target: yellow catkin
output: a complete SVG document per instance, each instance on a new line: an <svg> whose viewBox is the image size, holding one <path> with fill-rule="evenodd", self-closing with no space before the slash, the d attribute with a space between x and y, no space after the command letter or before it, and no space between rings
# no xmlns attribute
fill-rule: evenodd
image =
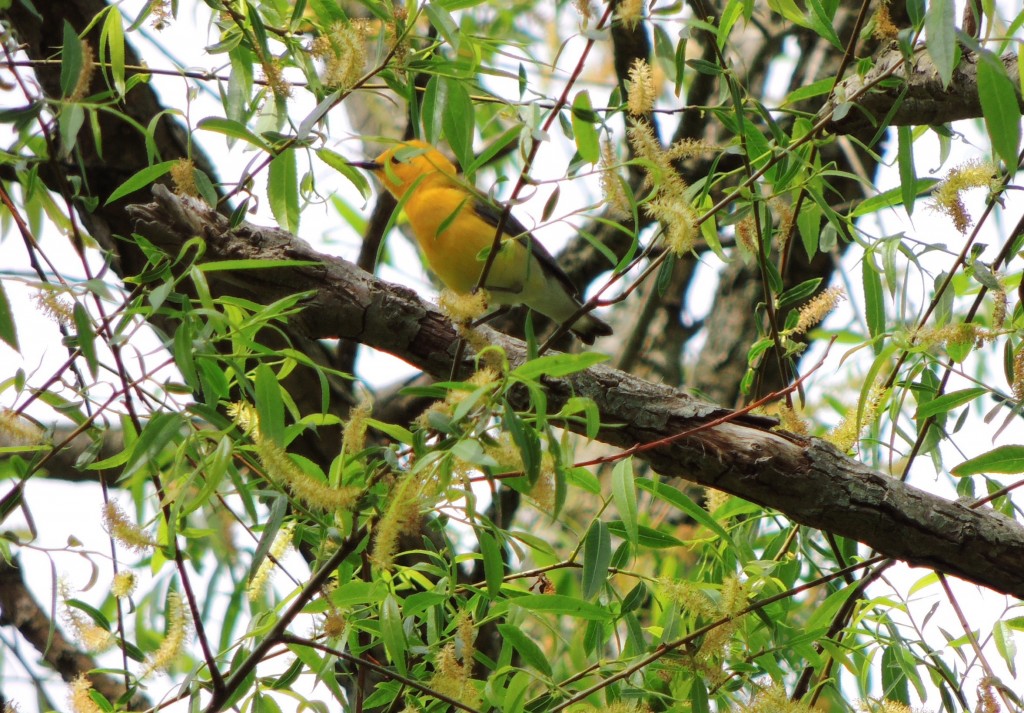
<svg viewBox="0 0 1024 713"><path fill-rule="evenodd" d="M934 210L951 218L956 229L964 235L974 222L962 200L962 194L967 190L979 187L986 187L995 192L1000 187L996 170L991 163L978 160L972 160L952 169L944 180L933 189L932 197Z"/></svg>
<svg viewBox="0 0 1024 713"><path fill-rule="evenodd" d="M472 708L477 708L480 698L478 691L471 683L469 668L459 662L455 652L455 644L449 643L441 649L434 659L434 673L429 683L429 687Z"/></svg>
<svg viewBox="0 0 1024 713"><path fill-rule="evenodd" d="M778 685L773 685L769 687L761 688L747 705L742 704L734 709L736 713L810 713L813 709L805 703L791 700L784 688Z"/></svg>
<svg viewBox="0 0 1024 713"><path fill-rule="evenodd" d="M644 0L623 0L616 6L616 18L631 30L635 28L643 18Z"/></svg>
<svg viewBox="0 0 1024 713"><path fill-rule="evenodd" d="M104 628L97 625L79 609L71 606L66 602L71 598L71 593L67 583L61 580L58 586L59 593L64 605L61 612L62 619L70 632L85 650L91 653L101 653L111 648L115 644L115 639L112 633Z"/></svg>
<svg viewBox="0 0 1024 713"><path fill-rule="evenodd" d="M828 288L817 295L800 308L798 323L788 334L794 335L804 334L823 320L846 297L842 287L835 286Z"/></svg>
<svg viewBox="0 0 1024 713"><path fill-rule="evenodd" d="M581 20L581 26L585 28L588 27L594 15L594 7L591 0L573 0L573 5L580 16Z"/></svg>
<svg viewBox="0 0 1024 713"><path fill-rule="evenodd" d="M261 462L272 480L281 484L286 488L307 507L327 512L346 511L351 509L359 495L359 489L352 487L334 487L306 473L296 462L291 459L286 451L272 442L261 438L256 441L255 448Z"/></svg>
<svg viewBox="0 0 1024 713"><path fill-rule="evenodd" d="M618 162L614 152L614 147L610 141L606 140L602 142L600 166L600 185L609 218L622 218L631 214L630 202L623 186L623 180L617 171Z"/></svg>
<svg viewBox="0 0 1024 713"><path fill-rule="evenodd" d="M361 77L366 63L366 39L369 29L367 21L336 22L326 34L320 36L312 43L311 54L323 63L324 67L321 78L325 86L334 89L347 89L356 84Z"/></svg>
<svg viewBox="0 0 1024 713"><path fill-rule="evenodd" d="M4 438L6 445L19 445L24 446L41 444L44 439L44 432L23 416L9 409L3 408L0 411L0 433Z"/></svg>
<svg viewBox="0 0 1024 713"><path fill-rule="evenodd" d="M645 205L645 212L662 224L667 244L672 251L681 256L692 250L699 236L696 212L685 196L687 184L673 166L673 162L706 151L706 146L697 142L678 142L667 150L663 149L649 124L645 122L634 122L627 131L627 137L638 158L646 159L644 167L647 172L647 183L655 187L654 193Z"/></svg>
<svg viewBox="0 0 1024 713"><path fill-rule="evenodd" d="M68 701L74 713L102 713L103 709L93 700L90 694L93 689L92 684L83 672L70 682Z"/></svg>
<svg viewBox="0 0 1024 713"><path fill-rule="evenodd" d="M134 592L137 585L137 579L134 573L128 570L121 570L114 577L111 584L111 594L118 598L129 598Z"/></svg>
<svg viewBox="0 0 1024 713"><path fill-rule="evenodd" d="M171 168L170 173L175 193L181 196L195 197L200 195L195 179L195 164L191 159L181 158Z"/></svg>
<svg viewBox="0 0 1024 713"><path fill-rule="evenodd" d="M472 615L464 611L459 613L457 620L457 636L461 650L461 659L463 664L468 670L472 670L472 664L475 653L475 647L476 629L473 620Z"/></svg>
<svg viewBox="0 0 1024 713"><path fill-rule="evenodd" d="M130 520L117 503L113 501L109 501L104 505L103 514L104 527L110 536L121 545L133 551L140 552L147 552L156 546L156 541L138 525Z"/></svg>
<svg viewBox="0 0 1024 713"><path fill-rule="evenodd" d="M81 40L82 57L83 61L74 87L68 97L68 100L72 102L79 101L87 95L91 84L92 78L96 68L93 56L93 49L88 40Z"/></svg>
<svg viewBox="0 0 1024 713"><path fill-rule="evenodd" d="M39 291L35 296L34 300L41 313L55 323L66 326L73 324L73 304L67 296L55 290L45 289Z"/></svg>
<svg viewBox="0 0 1024 713"><path fill-rule="evenodd" d="M178 658L181 653L188 636L189 621L183 601L179 592L169 592L167 606L167 629L165 637L157 649L148 656L139 678L144 678L154 671L166 669Z"/></svg>
<svg viewBox="0 0 1024 713"><path fill-rule="evenodd" d="M262 62L262 67L264 74L264 79L276 97L280 99L285 99L291 96L292 92L292 88L289 82L285 79L283 69L280 60L273 57Z"/></svg>
<svg viewBox="0 0 1024 713"><path fill-rule="evenodd" d="M723 491L708 487L704 489L705 503L705 508L708 512L713 514L721 507L727 503L731 497L729 494Z"/></svg>
<svg viewBox="0 0 1024 713"><path fill-rule="evenodd" d="M470 294L459 294L445 287L439 294L438 304L442 312L455 324L467 324L484 315L488 309L489 296L486 290L482 289Z"/></svg>
<svg viewBox="0 0 1024 713"><path fill-rule="evenodd" d="M825 436L825 439L844 452L849 452L856 446L864 426L873 422L881 405L884 401L888 393L882 380L878 378L869 391L862 410L861 418L858 422L858 407L851 408L841 422Z"/></svg>
<svg viewBox="0 0 1024 713"><path fill-rule="evenodd" d="M1011 387L1014 397L1019 401L1024 400L1024 346L1018 348L1014 355L1012 372L1013 376Z"/></svg>
<svg viewBox="0 0 1024 713"><path fill-rule="evenodd" d="M280 528L269 550L269 556L264 559L253 576L247 589L247 595L250 602L255 602L261 598L279 561L283 558L291 545L296 525L295 522L288 522Z"/></svg>
<svg viewBox="0 0 1024 713"><path fill-rule="evenodd" d="M421 499L420 490L421 482L411 476L404 476L392 491L387 509L374 529L374 541L370 559L380 569L390 569L398 549L400 538L404 535L418 532L421 519Z"/></svg>
<svg viewBox="0 0 1024 713"><path fill-rule="evenodd" d="M1008 297L1005 289L1000 289L992 292L993 307L992 316L992 328L994 331L1002 329L1005 323L1008 305Z"/></svg>
<svg viewBox="0 0 1024 713"><path fill-rule="evenodd" d="M630 114L634 116L641 116L653 110L657 96L652 70L649 64L641 58L636 58L628 72L628 98L627 107Z"/></svg>
<svg viewBox="0 0 1024 713"><path fill-rule="evenodd" d="M873 36L877 39L883 40L894 39L899 35L899 28L893 23L889 7L889 0L882 0L875 11Z"/></svg>
<svg viewBox="0 0 1024 713"><path fill-rule="evenodd" d="M345 424L342 435L342 452L349 455L361 452L365 447L367 427L367 419L372 415L373 401L368 391L364 390L357 405L350 410L348 420Z"/></svg>
<svg viewBox="0 0 1024 713"><path fill-rule="evenodd" d="M171 4L171 0L156 0L151 5L151 15L152 19L151 24L152 28L157 31L162 31L170 25L173 19Z"/></svg>
<svg viewBox="0 0 1024 713"><path fill-rule="evenodd" d="M993 684L993 679L986 677L978 684L978 703L976 710L980 713L1001 713L1001 708L995 688Z"/></svg>

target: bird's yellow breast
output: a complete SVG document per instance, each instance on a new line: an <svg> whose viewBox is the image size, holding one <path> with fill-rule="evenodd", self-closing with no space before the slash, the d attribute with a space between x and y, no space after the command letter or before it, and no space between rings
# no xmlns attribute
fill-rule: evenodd
<svg viewBox="0 0 1024 713"><path fill-rule="evenodd" d="M484 265L485 253L492 245L496 227L481 219L474 211L472 203L476 198L455 186L422 186L409 196L405 204L405 211L416 238L432 270L448 288L463 294L471 292L476 286ZM501 304L512 301L506 298L517 296L531 288L531 283L538 280L543 284L543 277L522 242L505 235L505 241L492 266L485 286L492 294L492 303Z"/></svg>

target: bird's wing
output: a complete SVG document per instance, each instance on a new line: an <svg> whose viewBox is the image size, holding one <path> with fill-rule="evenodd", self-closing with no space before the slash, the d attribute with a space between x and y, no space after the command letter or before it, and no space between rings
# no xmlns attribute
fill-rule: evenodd
<svg viewBox="0 0 1024 713"><path fill-rule="evenodd" d="M569 277L561 268L553 256L546 249L514 215L510 213L505 222L503 228L504 233L511 236L526 236L518 238L527 241L527 246L540 263L544 272L557 278L574 298L579 299L578 290ZM502 210L490 203L478 197L473 202L473 208L474 214L496 229L501 218Z"/></svg>

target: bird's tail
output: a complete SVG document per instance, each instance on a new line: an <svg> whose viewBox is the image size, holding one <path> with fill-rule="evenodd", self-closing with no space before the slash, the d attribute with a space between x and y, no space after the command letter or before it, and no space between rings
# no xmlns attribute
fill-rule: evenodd
<svg viewBox="0 0 1024 713"><path fill-rule="evenodd" d="M590 314L584 314L574 322L570 329L573 334L585 344L589 345L593 344L596 338L611 335L613 331L610 325L596 317Z"/></svg>

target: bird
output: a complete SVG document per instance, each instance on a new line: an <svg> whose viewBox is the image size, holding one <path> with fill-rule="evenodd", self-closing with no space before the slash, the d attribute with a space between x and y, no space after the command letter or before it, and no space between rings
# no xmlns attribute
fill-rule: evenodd
<svg viewBox="0 0 1024 713"><path fill-rule="evenodd" d="M432 145L417 139L396 144L371 161L350 161L349 165L370 171L402 205L413 233L431 270L448 289L460 294L471 294L477 287L487 254L493 244L502 211L462 179L453 163ZM484 283L492 304L501 308L522 304L562 325L579 314L569 328L584 344L592 344L597 337L610 335L613 331L608 324L589 313L578 314L582 304L578 291L554 258L515 217L508 215L504 222L501 248L495 258Z"/></svg>

